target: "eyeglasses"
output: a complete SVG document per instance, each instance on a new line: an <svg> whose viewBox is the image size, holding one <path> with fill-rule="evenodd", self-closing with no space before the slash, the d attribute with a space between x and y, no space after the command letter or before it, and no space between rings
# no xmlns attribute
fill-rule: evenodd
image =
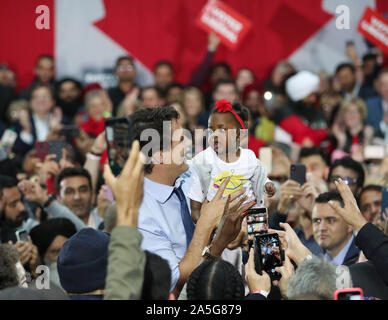
<svg viewBox="0 0 388 320"><path fill-rule="evenodd" d="M345 177L337 176L332 176L329 180L329 182L333 183L340 178L343 181L348 185L350 186L352 185L356 185L358 181L358 179L356 178Z"/></svg>
<svg viewBox="0 0 388 320"><path fill-rule="evenodd" d="M119 65L121 66L117 66L117 71L131 71L135 68L133 66L129 65Z"/></svg>

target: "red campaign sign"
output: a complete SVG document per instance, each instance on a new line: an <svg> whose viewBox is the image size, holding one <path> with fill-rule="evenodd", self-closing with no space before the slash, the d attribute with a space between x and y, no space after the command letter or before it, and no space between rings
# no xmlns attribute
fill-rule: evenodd
<svg viewBox="0 0 388 320"><path fill-rule="evenodd" d="M208 32L214 32L220 37L221 41L231 49L235 49L252 26L251 21L237 12L229 6L218 0L209 0L197 18L196 23L199 27Z"/></svg>
<svg viewBox="0 0 388 320"><path fill-rule="evenodd" d="M373 44L379 47L388 54L388 19L379 13L375 11L370 8L367 8L362 17L358 25L358 31L369 41Z"/></svg>

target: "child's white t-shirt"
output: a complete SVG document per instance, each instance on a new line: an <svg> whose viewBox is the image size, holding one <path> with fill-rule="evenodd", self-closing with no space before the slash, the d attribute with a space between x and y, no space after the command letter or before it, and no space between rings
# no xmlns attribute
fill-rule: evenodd
<svg viewBox="0 0 388 320"><path fill-rule="evenodd" d="M230 176L231 178L225 190L223 195L226 196L245 187L246 190L245 195L249 195L247 201L255 200L255 196L253 190L251 180L254 175L255 170L258 164L258 161L253 151L246 149L240 148L240 156L237 161L230 163L225 162L220 159L212 148L210 147L201 152L198 156L205 158L207 163L211 163L210 181L207 193L207 198L210 202L214 197L219 187L225 178ZM194 173L192 186L191 186L188 197L192 200L203 203L204 195L198 174Z"/></svg>

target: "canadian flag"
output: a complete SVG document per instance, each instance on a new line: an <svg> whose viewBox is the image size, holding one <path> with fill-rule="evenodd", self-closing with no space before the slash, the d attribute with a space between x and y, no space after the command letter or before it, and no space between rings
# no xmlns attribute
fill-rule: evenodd
<svg viewBox="0 0 388 320"><path fill-rule="evenodd" d="M57 78L72 76L84 82L95 72L112 69L117 57L124 54L129 54L135 57L139 71L138 82L142 85L152 84L152 69L156 61L163 59L172 60L176 73L176 80L185 84L206 53L207 34L195 24L195 20L208 0L17 0L1 0L0 5L0 62L6 62L16 71L20 87L28 86L33 77L33 71L36 58L41 54L52 54L56 59ZM336 8L343 4L343 0L300 0L296 1L282 0L220 0L253 22L252 26L237 50L231 50L223 45L219 45L214 61L228 61L234 72L242 67L251 68L260 80L267 77L272 67L280 60L289 59L297 68L315 71L325 70L332 73L335 65L346 60L345 51L345 42L352 39L361 55L367 50L365 42L357 30L357 25L366 7L370 7L384 14L388 9L388 1L380 0L354 0L345 2L349 9L349 29L341 30L336 29ZM38 29L35 22L42 13L36 12L37 7L44 5L49 9L49 29Z"/></svg>

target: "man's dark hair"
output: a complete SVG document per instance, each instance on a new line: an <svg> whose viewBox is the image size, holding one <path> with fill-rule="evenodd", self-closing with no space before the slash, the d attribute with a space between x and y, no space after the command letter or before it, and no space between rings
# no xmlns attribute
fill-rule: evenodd
<svg viewBox="0 0 388 320"><path fill-rule="evenodd" d="M49 91L52 98L53 99L55 99L55 94L53 88L53 87L48 84L45 84L39 83L31 87L31 99L33 94L36 90L43 88L45 88Z"/></svg>
<svg viewBox="0 0 388 320"><path fill-rule="evenodd" d="M339 166L343 166L345 168L350 169L357 173L357 185L358 187L362 187L364 183L365 178L365 174L362 165L358 162L353 159L349 156L347 156L340 159L337 159L330 167L328 179L330 180L332 173L335 168Z"/></svg>
<svg viewBox="0 0 388 320"><path fill-rule="evenodd" d="M214 72L215 69L220 68L224 68L226 72L230 77L232 73L232 71L230 65L226 62L222 61L222 62L215 63L211 68L210 70L210 74Z"/></svg>
<svg viewBox="0 0 388 320"><path fill-rule="evenodd" d="M315 203L327 203L330 201L337 201L340 203L341 207L344 207L344 202L341 196L338 192L333 191L329 191L321 194L315 199Z"/></svg>
<svg viewBox="0 0 388 320"><path fill-rule="evenodd" d="M3 191L3 189L16 187L18 183L17 179L9 176L1 175L0 176L0 200L2 199Z"/></svg>
<svg viewBox="0 0 388 320"><path fill-rule="evenodd" d="M154 71L155 72L158 68L162 66L166 66L172 70L173 72L174 70L173 66L171 62L167 60L160 60L156 62L153 69Z"/></svg>
<svg viewBox="0 0 388 320"><path fill-rule="evenodd" d="M155 129L161 138L159 145L153 145L151 149L155 151L159 151L163 150L163 140L171 141L172 137L171 132L163 132L163 121L170 121L173 119L178 119L179 115L177 111L171 106L164 106L166 107L145 108L137 111L131 115L132 124L132 128L133 138L140 142L140 150L152 140L149 136L147 141L141 141L140 137L143 131L147 129ZM153 164L145 164L145 173L152 173ZM150 150L145 156L151 158Z"/></svg>
<svg viewBox="0 0 388 320"><path fill-rule="evenodd" d="M17 257L15 254L13 247L7 244L1 244L0 247L0 290L10 287L15 287L19 285L19 282L16 267Z"/></svg>
<svg viewBox="0 0 388 320"><path fill-rule="evenodd" d="M89 186L92 191L92 185L90 173L85 169L83 168L70 167L62 170L59 174L57 178L57 187L58 193L60 189L60 185L61 181L69 177L73 177L80 176L87 178Z"/></svg>
<svg viewBox="0 0 388 320"><path fill-rule="evenodd" d="M146 255L146 261L144 271L144 276L142 292L141 296L141 300L168 300L169 294L171 283L171 270L167 261L159 256L148 251L145 251Z"/></svg>
<svg viewBox="0 0 388 320"><path fill-rule="evenodd" d="M355 66L353 64L349 63L343 63L339 64L336 68L335 74L337 74L342 70L348 68L353 72L351 73L355 73L356 71Z"/></svg>
<svg viewBox="0 0 388 320"><path fill-rule="evenodd" d="M242 277L236 268L229 262L222 260L215 261L207 261L200 264L191 274L187 283L187 294L188 300L240 300L244 298L244 286Z"/></svg>
<svg viewBox="0 0 388 320"><path fill-rule="evenodd" d="M126 60L130 61L132 65L134 65L134 61L133 57L132 57L128 55L124 55L119 57L118 57L116 61L115 67L117 68L117 67L122 61Z"/></svg>
<svg viewBox="0 0 388 320"><path fill-rule="evenodd" d="M54 57L52 55L48 54L43 54L39 55L36 61L36 67L40 61L44 59L48 59L52 61L54 61Z"/></svg>
<svg viewBox="0 0 388 320"><path fill-rule="evenodd" d="M177 82L172 82L174 83L169 84L166 89L166 93L167 92L171 89L175 88L179 88L183 90L185 88L182 84Z"/></svg>
<svg viewBox="0 0 388 320"><path fill-rule="evenodd" d="M369 53L365 54L362 58L363 63L364 63L369 60L376 60L377 56L376 54L372 53Z"/></svg>
<svg viewBox="0 0 388 320"><path fill-rule="evenodd" d="M240 103L236 102L238 103L233 103L232 106L233 111L241 118L244 123L245 127L248 128L249 113L249 109L245 107ZM214 106L211 112L211 114L218 113L217 109ZM240 125L237 120L236 118L236 122Z"/></svg>
<svg viewBox="0 0 388 320"><path fill-rule="evenodd" d="M57 86L58 90L59 90L59 89L62 85L63 83L67 82L71 82L78 88L76 89L82 90L83 88L83 87L80 81L77 80L73 78L71 78L67 77L69 78L64 78L59 81Z"/></svg>
<svg viewBox="0 0 388 320"><path fill-rule="evenodd" d="M219 79L215 84L213 88L213 93L217 91L219 86L223 85L227 85L229 84L233 86L236 92L238 92L238 89L236 84L233 80L229 79Z"/></svg>
<svg viewBox="0 0 388 320"><path fill-rule="evenodd" d="M327 160L321 148L313 147L303 147L300 152L299 157L299 159L305 158L316 155L320 156L325 163L326 164L327 164Z"/></svg>
<svg viewBox="0 0 388 320"><path fill-rule="evenodd" d="M154 90L157 94L159 99L160 98L164 98L165 94L163 91L158 88L154 86L149 86L142 88L140 95L141 99L143 99L143 93L147 90Z"/></svg>

